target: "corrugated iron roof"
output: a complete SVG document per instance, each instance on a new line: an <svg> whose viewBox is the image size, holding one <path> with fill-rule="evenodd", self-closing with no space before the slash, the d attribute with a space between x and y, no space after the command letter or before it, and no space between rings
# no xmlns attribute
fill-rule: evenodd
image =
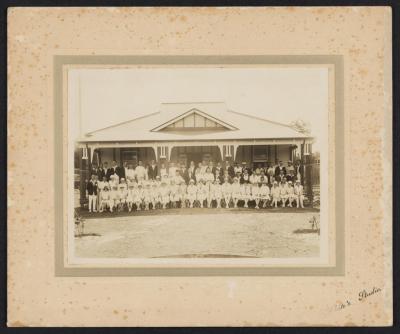
<svg viewBox="0 0 400 334"><path fill-rule="evenodd" d="M97 130L90 132L80 139L81 142L126 141L176 141L199 140L230 140L257 139L310 138L287 125L242 113L228 110L224 102L207 102L191 103L162 103L159 111L140 117ZM170 123L192 109L200 110L205 115L209 115L211 120L218 120L229 127L227 128L214 130L209 128L202 130L189 129L191 130L163 131L161 125Z"/></svg>

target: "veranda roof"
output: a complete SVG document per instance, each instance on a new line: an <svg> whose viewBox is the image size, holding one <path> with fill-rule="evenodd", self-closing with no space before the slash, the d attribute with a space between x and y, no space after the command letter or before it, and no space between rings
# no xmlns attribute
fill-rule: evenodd
<svg viewBox="0 0 400 334"><path fill-rule="evenodd" d="M150 141L182 141L205 140L241 140L274 139L301 139L310 138L287 125L227 109L225 103L221 102L205 102L201 103L162 103L159 111L88 133L78 141L83 142L99 142ZM199 118L205 120L210 126L201 128L192 126L184 128L177 125L183 123L182 118L188 121L194 114Z"/></svg>

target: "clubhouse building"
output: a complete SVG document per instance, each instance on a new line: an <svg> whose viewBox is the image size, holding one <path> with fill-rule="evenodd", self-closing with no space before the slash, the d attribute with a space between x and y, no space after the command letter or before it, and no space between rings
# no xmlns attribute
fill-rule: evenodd
<svg viewBox="0 0 400 334"><path fill-rule="evenodd" d="M167 167L170 162L189 164L191 160L197 163L204 160L220 161L247 162L248 166L257 165L275 164L279 161L287 162L299 159L303 160L304 156L310 155L313 138L297 131L290 126L228 109L224 102L204 102L202 103L162 103L160 109L151 114L133 119L85 134L77 140L78 164L75 168L86 169L93 164L98 164L115 160L121 165L125 162L135 165L140 159L145 163L154 160L159 164L164 163Z"/></svg>

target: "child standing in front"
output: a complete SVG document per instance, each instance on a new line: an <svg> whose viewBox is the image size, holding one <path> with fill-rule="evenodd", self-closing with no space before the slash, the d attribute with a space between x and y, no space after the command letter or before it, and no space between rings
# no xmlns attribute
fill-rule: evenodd
<svg viewBox="0 0 400 334"><path fill-rule="evenodd" d="M97 199L98 185L96 179L96 175L92 174L91 179L88 183L86 189L87 187L87 191L89 200L89 204L88 206L89 212L97 212L96 207Z"/></svg>
<svg viewBox="0 0 400 334"><path fill-rule="evenodd" d="M280 200L280 188L277 181L274 181L273 186L271 190L272 199L271 206L272 207L273 205L276 209L278 205L278 203Z"/></svg>
<svg viewBox="0 0 400 334"><path fill-rule="evenodd" d="M296 180L295 186L294 189L295 198L297 206L298 209L300 204L301 208L304 208L303 202L304 200L303 190L303 186L300 184L300 180Z"/></svg>

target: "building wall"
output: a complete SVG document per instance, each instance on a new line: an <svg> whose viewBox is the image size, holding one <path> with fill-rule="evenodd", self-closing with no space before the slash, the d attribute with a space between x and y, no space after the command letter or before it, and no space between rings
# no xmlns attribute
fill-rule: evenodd
<svg viewBox="0 0 400 334"><path fill-rule="evenodd" d="M115 158L118 164L121 164L125 161L132 161L135 165L140 159L145 163L149 162L152 160L156 160L155 154L153 149L145 147L146 148L108 148L100 149L100 159L102 163L106 162L110 165Z"/></svg>
<svg viewBox="0 0 400 334"><path fill-rule="evenodd" d="M258 145L254 146L238 146L235 162L241 163L245 162L250 165L255 162L274 164L281 160L285 162L291 159L291 150L290 145ZM255 159L258 157L258 160Z"/></svg>
<svg viewBox="0 0 400 334"><path fill-rule="evenodd" d="M235 161L239 163L246 162L251 165L258 156L259 162L269 163L274 164L281 160L286 163L288 160L292 160L291 148L290 145L259 145L252 147L254 146L239 146L237 149ZM119 165L126 161L131 161L135 166L138 160L142 160L144 164L148 163L152 160L156 160L155 151L150 147L146 147L142 148L112 148L100 149L100 161L104 163L107 161L109 165L115 159ZM182 155L183 154L187 156L188 163L190 160L201 161L204 153L209 153L213 161L221 161L221 155L218 146L213 146L211 147L175 147L170 154L170 161L177 162ZM96 153L94 159L94 163L96 163Z"/></svg>

